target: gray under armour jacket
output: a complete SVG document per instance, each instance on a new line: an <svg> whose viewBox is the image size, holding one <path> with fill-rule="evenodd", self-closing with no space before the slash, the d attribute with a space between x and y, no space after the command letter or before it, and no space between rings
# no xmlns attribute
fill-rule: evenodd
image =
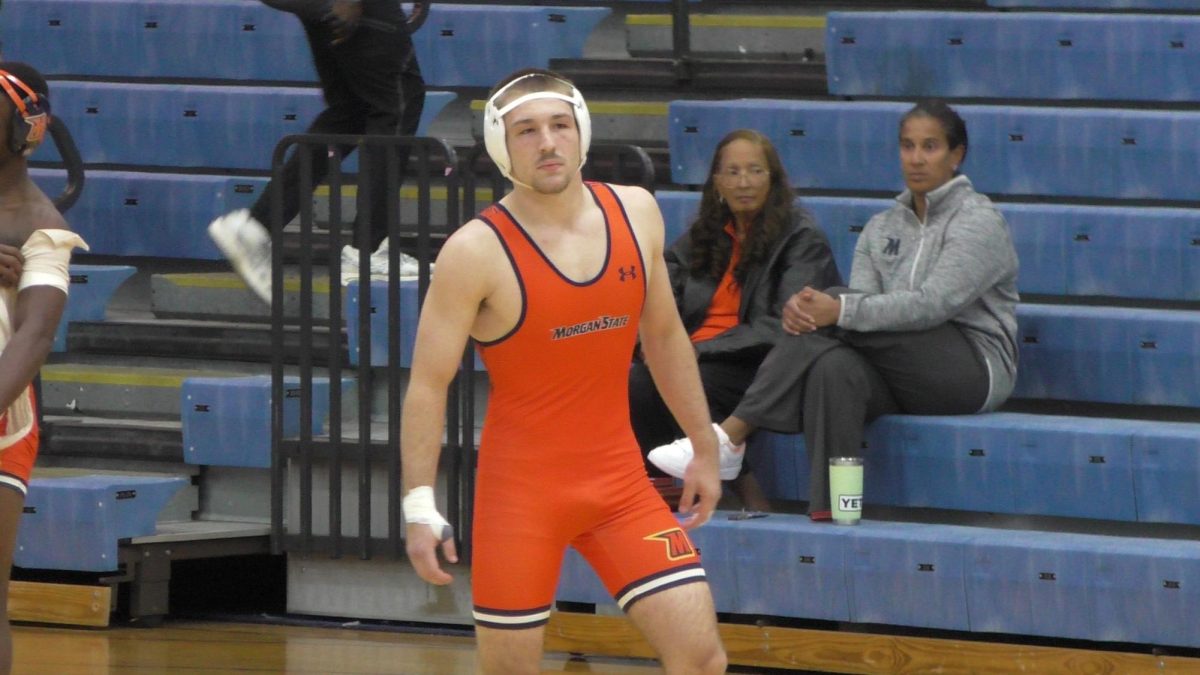
<svg viewBox="0 0 1200 675"><path fill-rule="evenodd" d="M1015 308L1019 300L1016 284L1018 261L1007 223L989 199L975 191L967 176L960 175L928 194L925 223L919 221L912 207L912 194L907 190L898 196L895 205L869 220L856 244L850 280L851 294L844 295L838 326L854 331L907 331L928 329L949 321L960 327L987 362L990 377L989 394L983 410L993 410L1008 398L1016 381L1017 356Z"/></svg>

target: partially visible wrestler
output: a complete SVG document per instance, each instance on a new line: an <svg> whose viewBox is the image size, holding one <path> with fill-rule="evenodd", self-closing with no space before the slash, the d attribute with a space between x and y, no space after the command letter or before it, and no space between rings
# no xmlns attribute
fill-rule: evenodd
<svg viewBox="0 0 1200 675"><path fill-rule="evenodd" d="M9 581L19 519L38 447L37 417L31 384L48 354L66 301L69 282L68 266L72 249L87 246L80 237L72 233L50 199L29 179L26 158L44 138L50 115L47 83L37 71L24 63L0 62L0 174L0 392L0 594L0 674L11 672L12 648L7 610Z"/></svg>
<svg viewBox="0 0 1200 675"><path fill-rule="evenodd" d="M726 668L712 598L696 551L685 531L708 520L720 494L716 438L705 402L693 350L676 311L663 258L664 223L653 196L641 188L583 182L580 173L590 141L590 122L583 98L571 83L550 71L535 69L515 72L494 88L485 108L485 142L490 155L515 189L454 233L441 250L420 319L414 361L402 417L402 470L408 554L418 574L429 583L448 584L452 577L439 567L437 548L453 563L457 553L432 495L443 435L447 387L455 377L468 336L477 340L492 385L479 453L474 516L473 605L482 673L540 673L544 627L549 617L565 548L573 545L591 564L612 595L657 652L667 673L720 673ZM681 525L650 484L631 426L628 405L628 371L638 335L646 361L669 409L699 450L684 479Z"/></svg>

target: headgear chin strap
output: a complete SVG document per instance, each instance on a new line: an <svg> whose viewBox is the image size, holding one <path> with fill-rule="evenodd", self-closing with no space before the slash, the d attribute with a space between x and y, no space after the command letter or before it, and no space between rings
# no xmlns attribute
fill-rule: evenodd
<svg viewBox="0 0 1200 675"><path fill-rule="evenodd" d="M28 157L44 139L50 119L48 98L39 95L16 76L0 68L0 86L6 93L15 106L9 137L9 150L22 157Z"/></svg>
<svg viewBox="0 0 1200 675"><path fill-rule="evenodd" d="M544 73L532 73L515 79L496 92L487 102L484 109L484 133L485 147L489 155L504 176L515 183L522 184L511 176L511 159L508 151L504 116L519 106L532 100L549 99L561 100L571 105L580 138L580 169L586 161L591 139L591 126L589 113L585 102L580 92L568 82ZM551 91L532 92L521 96L510 102L502 108L497 108L496 102L515 84L531 77L540 77L558 81L570 88L570 95Z"/></svg>

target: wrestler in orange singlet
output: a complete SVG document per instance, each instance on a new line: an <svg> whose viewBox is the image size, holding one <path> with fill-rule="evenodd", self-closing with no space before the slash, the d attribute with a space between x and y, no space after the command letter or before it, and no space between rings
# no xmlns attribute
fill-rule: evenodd
<svg viewBox="0 0 1200 675"><path fill-rule="evenodd" d="M446 391L455 375L468 335L478 341L492 387L479 455L474 517L473 602L482 673L539 673L543 638L566 546L576 546L659 655L668 673L719 673L725 668L711 597L698 556L684 530L707 521L720 494L715 440L690 342L675 308L663 259L663 221L652 195L640 188L583 182L580 173L590 138L590 123L582 97L569 82L547 70L518 71L498 85L485 108L485 138L490 156L514 184L514 190L452 235L443 246L421 315L412 372L404 406L401 437L408 553L419 576L434 584L450 583L451 578L438 564L436 549L455 562L454 541L442 541L446 523L437 510L432 490L443 433ZM688 516L681 525L650 484L629 421L627 382L632 354L637 339L667 404L698 450L684 482L680 511Z"/></svg>
<svg viewBox="0 0 1200 675"><path fill-rule="evenodd" d="M0 574L0 675L10 672L12 655L7 606L9 580L19 519L38 447L37 415L30 384L48 355L65 303L69 281L68 264L73 247L87 247L79 237L71 232L52 202L29 178L26 158L42 141L49 123L50 107L46 82L30 65L12 62L0 62L0 247L0 260L6 269L0 275Z"/></svg>

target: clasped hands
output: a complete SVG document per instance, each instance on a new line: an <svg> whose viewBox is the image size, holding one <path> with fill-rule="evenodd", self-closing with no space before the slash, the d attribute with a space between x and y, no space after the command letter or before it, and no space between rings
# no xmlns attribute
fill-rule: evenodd
<svg viewBox="0 0 1200 675"><path fill-rule="evenodd" d="M806 287L792 296L785 302L782 312L782 326L786 333L797 335L812 332L820 328L836 324L841 313L841 300L811 287Z"/></svg>

